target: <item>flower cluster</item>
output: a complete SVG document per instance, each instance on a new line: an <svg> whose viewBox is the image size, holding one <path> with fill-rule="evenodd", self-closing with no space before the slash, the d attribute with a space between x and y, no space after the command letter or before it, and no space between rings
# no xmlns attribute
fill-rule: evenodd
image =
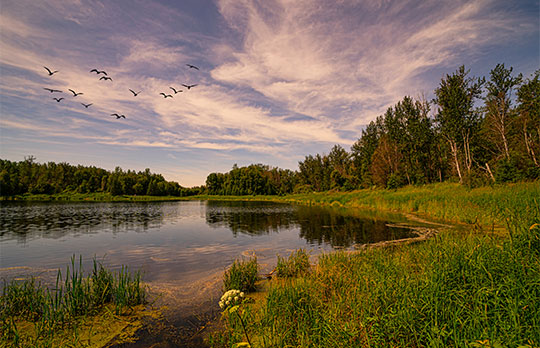
<svg viewBox="0 0 540 348"><path fill-rule="evenodd" d="M241 303L244 297L244 293L238 290L230 290L226 292L225 292L221 298L219 304L220 308L223 309L227 308L228 306L232 306L237 305Z"/></svg>

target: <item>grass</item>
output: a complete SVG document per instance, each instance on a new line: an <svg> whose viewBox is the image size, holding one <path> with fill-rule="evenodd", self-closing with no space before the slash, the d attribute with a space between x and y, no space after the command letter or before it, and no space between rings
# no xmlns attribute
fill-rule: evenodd
<svg viewBox="0 0 540 348"><path fill-rule="evenodd" d="M68 345L80 346L78 334L80 323L87 321L91 316L103 317L103 311L107 312L113 317L130 312L135 307L145 303L146 297L139 272L131 273L123 266L119 272L114 273L106 269L95 260L92 272L87 278L83 277L82 258L77 266L74 256L71 261L71 267L67 267L65 279L59 269L54 287L49 288L39 283L33 278L22 280L14 280L4 284L2 295L0 301L0 325L2 333L0 337L0 346L7 345L15 347L24 346L49 346L58 344L59 340ZM64 342L67 334L69 344Z"/></svg>
<svg viewBox="0 0 540 348"><path fill-rule="evenodd" d="M297 277L308 273L310 269L309 256L307 252L303 249L299 249L292 252L288 259L280 257L278 254L277 259L276 274L278 277L285 278Z"/></svg>
<svg viewBox="0 0 540 348"><path fill-rule="evenodd" d="M229 269L225 271L223 281L224 287L224 291L233 290L239 290L245 292L255 291L256 287L255 283L258 279L258 267L257 258L253 257L248 260L235 260Z"/></svg>
<svg viewBox="0 0 540 348"><path fill-rule="evenodd" d="M469 190L449 184L433 187L431 194L424 188L407 188L395 191L387 191L317 194L295 197L301 203L322 204L365 207L421 212L427 215L458 221L474 223L467 229L447 231L423 243L368 249L356 253L334 252L320 256L316 266L309 272L292 272L294 260L301 250L287 259L277 258L286 277L271 281L268 290L243 312L246 328L254 347L534 347L540 346L540 210L538 206L538 184L527 183L486 189ZM239 325L225 321L225 327L212 343L213 347L230 347L243 340L244 335ZM505 224L507 235L493 234L481 226L495 224ZM443 204L449 212L441 213Z"/></svg>

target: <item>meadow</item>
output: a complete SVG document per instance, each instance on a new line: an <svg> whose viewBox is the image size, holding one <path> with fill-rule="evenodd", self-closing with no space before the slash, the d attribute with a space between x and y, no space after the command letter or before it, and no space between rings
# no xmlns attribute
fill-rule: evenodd
<svg viewBox="0 0 540 348"><path fill-rule="evenodd" d="M221 319L223 327L210 337L212 347L248 346L247 337L252 347L534 347L540 346L540 218L538 182L510 185L473 189L451 184L429 185L425 187L409 187L395 191L367 190L348 193L317 193L284 197L280 199L305 204L320 204L410 212L446 221L460 222L464 228L443 230L436 237L421 243L378 248L368 248L355 252L333 252L319 256L313 264L306 262L305 252L297 251L287 259L279 258L275 276L269 281L258 281L258 291L251 294L232 314L226 308ZM493 234L495 225L505 227Z"/></svg>

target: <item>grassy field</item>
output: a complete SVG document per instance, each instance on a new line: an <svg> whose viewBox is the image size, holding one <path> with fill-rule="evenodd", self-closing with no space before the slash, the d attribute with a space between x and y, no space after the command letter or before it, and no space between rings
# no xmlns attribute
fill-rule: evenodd
<svg viewBox="0 0 540 348"><path fill-rule="evenodd" d="M305 255L301 251L291 255L289 260L278 259L283 272L261 286L262 293L250 296L252 303L245 302L232 314L225 310L222 319L224 327L210 338L213 347L232 347L249 339L254 347L538 347L540 342L540 211L538 207L539 183L522 183L491 188L467 189L458 185L446 184L404 188L396 191L366 190L347 193L332 193L289 196L278 199L306 204L322 204L410 212L446 220L471 223L468 229L446 231L423 243L370 249L353 253L335 252L320 256L314 267L304 267L298 272L288 271L294 265L305 265ZM506 235L492 234L486 226L500 224L506 226Z"/></svg>

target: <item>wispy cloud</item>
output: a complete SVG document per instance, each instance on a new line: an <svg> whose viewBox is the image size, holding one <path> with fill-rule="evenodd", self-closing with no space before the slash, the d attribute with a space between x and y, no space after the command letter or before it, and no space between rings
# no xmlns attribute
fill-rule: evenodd
<svg viewBox="0 0 540 348"><path fill-rule="evenodd" d="M483 57L485 47L518 40L525 34L538 31L537 17L499 1L402 1L398 2L341 0L332 3L312 0L215 0L215 6L122 1L114 2L80 0L39 2L11 0L3 2L0 14L0 48L2 131L17 130L38 139L62 138L68 145L84 139L90 152L94 151L92 145L114 149L114 153L131 149L149 149L154 157L140 158L160 166L156 171L178 173L167 161L175 160L192 165L198 158L234 162L239 158L248 162L274 161L271 165L293 165L306 154L328 149L336 142L346 146L354 142L363 126L405 95L433 90L437 82L422 77L433 69L452 69L456 66ZM57 104L43 86L63 90L64 101ZM113 82L99 80L99 76L88 71L93 68L105 69ZM198 163L190 175L199 175L203 169L213 171L210 165ZM61 72L49 77L42 66L48 66ZM126 114L126 119L116 120L110 113ZM85 93L76 97L67 92L68 88ZM201 183L205 178L190 177L189 183ZM199 84L188 92L181 84ZM188 68L187 62L201 66L200 71ZM162 98L161 92L172 94L173 98ZM170 86L184 90L175 95ZM136 98L129 90L142 91ZM87 110L81 102L93 104Z"/></svg>

